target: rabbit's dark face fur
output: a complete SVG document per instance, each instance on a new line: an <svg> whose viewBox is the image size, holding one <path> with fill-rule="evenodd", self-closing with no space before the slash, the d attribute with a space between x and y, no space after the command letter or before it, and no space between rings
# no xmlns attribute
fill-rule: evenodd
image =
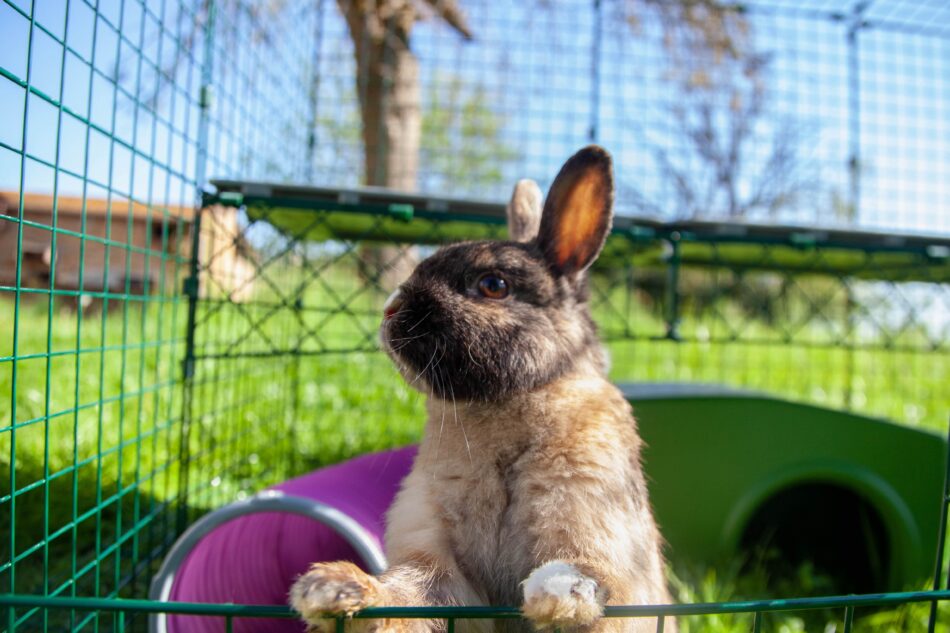
<svg viewBox="0 0 950 633"><path fill-rule="evenodd" d="M587 305L588 295L586 269L596 259L609 232L612 215L612 173L609 155L598 147L588 147L569 159L553 182L542 211L539 194L518 205L518 194L509 209L509 223L514 241L463 243L444 247L420 264L401 288L386 315L381 332L382 343L410 384L443 399L495 401L542 386L575 369L603 372L604 359ZM503 280L508 295L493 298L478 283L487 276Z"/></svg>
<svg viewBox="0 0 950 633"><path fill-rule="evenodd" d="M587 284L583 275L570 278L552 272L536 242L467 242L443 248L421 263L401 289L399 310L385 322L382 333L384 344L409 382L442 398L466 400L495 400L544 385L583 362L601 366L603 362L594 326L587 307ZM486 298L478 291L478 281L486 275L498 276L507 283L508 295L501 299Z"/></svg>

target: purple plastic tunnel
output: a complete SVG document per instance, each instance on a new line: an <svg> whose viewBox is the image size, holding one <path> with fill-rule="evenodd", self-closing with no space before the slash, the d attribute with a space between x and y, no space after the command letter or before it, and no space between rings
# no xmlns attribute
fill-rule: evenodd
<svg viewBox="0 0 950 633"><path fill-rule="evenodd" d="M281 483L249 502L226 507L202 519L179 539L153 583L151 598L186 602L285 605L291 583L315 561L349 560L372 572L386 564L382 555L385 515L404 477L409 473L417 448L408 447L364 456ZM216 633L225 631L224 617L170 615L153 617L150 623L153 633ZM305 629L297 620L236 618L233 622L234 632L299 633ZM309 507L317 508L317 512L300 512Z"/></svg>

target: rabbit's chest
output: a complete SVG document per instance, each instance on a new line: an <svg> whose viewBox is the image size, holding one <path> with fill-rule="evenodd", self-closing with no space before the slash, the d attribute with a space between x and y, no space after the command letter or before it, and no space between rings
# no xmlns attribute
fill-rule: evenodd
<svg viewBox="0 0 950 633"><path fill-rule="evenodd" d="M465 474L447 479L438 486L443 521L448 533L450 546L457 563L470 582L493 604L518 605L521 600L519 585L535 566L533 554L536 549L537 533L523 518L530 515L523 506L529 501L518 494L522 463L525 459L522 451L515 449L479 465L469 465Z"/></svg>

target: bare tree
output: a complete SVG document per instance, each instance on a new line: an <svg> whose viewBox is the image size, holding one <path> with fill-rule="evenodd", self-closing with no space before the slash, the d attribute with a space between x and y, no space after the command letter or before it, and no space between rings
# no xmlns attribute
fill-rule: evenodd
<svg viewBox="0 0 950 633"><path fill-rule="evenodd" d="M472 34L455 0L336 0L345 18L353 44L357 70L356 84L360 109L364 155L364 174L366 184L410 191L417 187L420 136L422 119L418 59L410 47L412 31L416 23L428 15L435 15L464 38L471 39ZM370 266L369 275L377 278L384 289L391 289L403 281L410 273L419 258L414 248L386 247L362 247L362 255Z"/></svg>
<svg viewBox="0 0 950 633"><path fill-rule="evenodd" d="M745 59L729 64L731 71L707 80L708 71L694 75L677 85L676 98L669 111L675 136L658 139L647 130L641 131L647 149L653 156L657 170L670 184L673 196L674 214L680 217L714 216L733 219L756 217L779 218L782 212L793 207L815 188L808 164L798 153L803 138L799 128L794 122L768 115L767 90L761 74L768 62L764 56L751 55ZM657 200L642 191L632 190L632 197L641 209L651 213L669 215L669 202Z"/></svg>
<svg viewBox="0 0 950 633"><path fill-rule="evenodd" d="M668 60L667 76L675 91L668 113L673 129L660 136L654 131L635 127L657 170L670 187L673 198L658 199L656 193L625 185L625 193L642 212L658 215L675 215L681 217L715 216L734 219L764 216L773 219L797 204L814 186L807 164L798 153L803 138L799 126L769 111L769 88L766 78L771 58L754 49L749 23L739 7L708 0L684 0L670 4L656 0L643 0L633 3L641 12L651 10L661 23Z"/></svg>
<svg viewBox="0 0 950 633"><path fill-rule="evenodd" d="M704 65L717 65L727 60L741 59L746 54L750 39L750 27L739 5L727 3L717 0L621 0L619 17L637 32L646 20L654 18L660 23L664 46L670 58L671 68L683 68L701 58Z"/></svg>
<svg viewBox="0 0 950 633"><path fill-rule="evenodd" d="M661 35L666 61L664 76L673 93L664 115L667 125L658 130L632 120L629 125L652 160L661 184L620 182L619 194L643 214L681 218L714 217L733 219L764 218L773 220L800 206L803 198L817 191L817 179L812 165L799 154L805 138L801 126L777 115L770 105L770 56L756 49L752 27L741 7L712 0L623 0L624 20L637 31L651 20ZM691 298L690 310L705 312L721 301L727 302L747 316L772 323L776 317L779 279L766 275L738 275L725 279L712 271L682 271L678 283L680 294ZM650 305L660 311L670 283L664 271L648 270L641 272L636 283Z"/></svg>

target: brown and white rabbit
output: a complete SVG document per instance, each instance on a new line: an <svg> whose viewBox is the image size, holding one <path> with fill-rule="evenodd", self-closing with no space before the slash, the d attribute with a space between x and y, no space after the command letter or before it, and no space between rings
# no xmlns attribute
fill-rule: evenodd
<svg viewBox="0 0 950 633"><path fill-rule="evenodd" d="M511 241L469 242L446 246L421 263L385 306L380 341L409 383L428 394L428 419L418 455L388 515L386 546L391 568L374 578L347 562L317 563L293 585L289 601L314 631L329 631L334 621L322 619L325 614L351 613L369 606L453 605L521 605L525 617L538 629L626 632L655 629L655 618L600 619L604 605L669 603L660 538L653 518L640 461L641 442L629 404L605 375L605 360L588 307L587 269L598 255L611 228L613 188L611 159L603 149L591 146L579 151L561 167L541 211L541 193L532 181L519 182L508 211ZM352 620L347 629L424 632L444 628L444 621L406 620ZM528 628L518 620L469 620L458 625L470 629L513 631Z"/></svg>

